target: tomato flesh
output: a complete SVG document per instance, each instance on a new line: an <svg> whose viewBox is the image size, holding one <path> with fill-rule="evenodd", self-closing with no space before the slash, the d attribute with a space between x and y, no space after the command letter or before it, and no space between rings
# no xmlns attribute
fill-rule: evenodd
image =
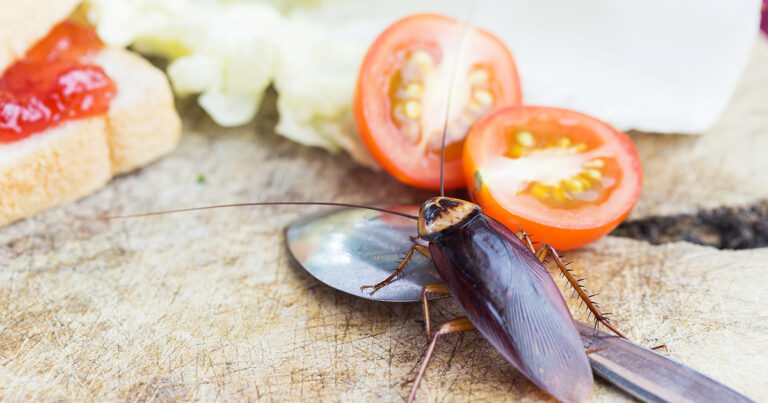
<svg viewBox="0 0 768 403"><path fill-rule="evenodd" d="M27 52L24 59L18 61L9 67L0 78L0 143L8 143L20 140L34 133L42 131L63 120L76 119L103 114L108 110L110 101L116 93L116 86L99 66L83 62L82 60L102 47L102 43L91 28L69 21L65 21L54 27L50 33Z"/></svg>
<svg viewBox="0 0 768 403"><path fill-rule="evenodd" d="M444 16L424 14L408 17L395 23L379 36L368 51L361 68L355 94L354 111L357 128L364 143L377 161L393 176L408 184L433 189L440 188L440 158L443 130L445 126L445 187L449 189L464 186L461 161L464 137L476 120L497 108L521 104L521 94L516 68L511 55L501 42L490 34L473 28L465 28L460 22Z"/></svg>
<svg viewBox="0 0 768 403"><path fill-rule="evenodd" d="M642 180L642 174L638 155L628 136L593 118L570 110L543 107L523 106L499 110L479 121L468 134L464 150L464 172L471 197L491 216L513 229L522 228L538 241L544 241L559 249L572 249L586 244L608 233L624 219L639 198Z"/></svg>

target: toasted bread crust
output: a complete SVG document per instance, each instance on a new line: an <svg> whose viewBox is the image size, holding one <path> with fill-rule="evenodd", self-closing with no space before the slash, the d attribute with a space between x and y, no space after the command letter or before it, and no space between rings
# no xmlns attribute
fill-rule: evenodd
<svg viewBox="0 0 768 403"><path fill-rule="evenodd" d="M169 152L174 148L180 135L181 122L174 106L174 99L166 75L136 54L120 49L105 49L94 59L118 85L119 96L111 103L107 118L107 132L110 149L113 174L125 173L144 165Z"/></svg>
<svg viewBox="0 0 768 403"><path fill-rule="evenodd" d="M106 122L104 116L71 122L67 122L27 140L35 144L18 144L16 150L19 155L4 161L0 167L0 226L66 202L73 201L102 187L111 178L109 152L105 135Z"/></svg>
<svg viewBox="0 0 768 403"><path fill-rule="evenodd" d="M81 0L12 0L10 4L2 3L2 11L0 11L0 71L4 71L10 64L23 57L27 50L35 43L46 35L54 25L63 20L74 11Z"/></svg>
<svg viewBox="0 0 768 403"><path fill-rule="evenodd" d="M123 49L104 49L92 61L102 66L117 85L118 91L106 115L93 118L70 121L11 144L0 144L0 226L32 215L49 208L78 199L102 187L113 175L130 171L149 162L170 151L178 141L181 127L169 85L164 74L139 57Z"/></svg>

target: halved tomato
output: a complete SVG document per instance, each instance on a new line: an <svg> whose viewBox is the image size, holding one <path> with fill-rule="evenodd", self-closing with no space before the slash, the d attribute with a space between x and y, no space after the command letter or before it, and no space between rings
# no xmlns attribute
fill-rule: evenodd
<svg viewBox="0 0 768 403"><path fill-rule="evenodd" d="M359 75L355 94L354 113L358 131L363 141L376 160L391 174L404 183L432 189L440 188L440 159L442 136L448 112L446 139L445 188L457 188L464 185L461 162L463 142L467 132L477 119L497 108L521 104L521 92L516 68L511 54L497 38L486 32L469 27L453 19L437 15L423 14L405 18L393 24L375 40L364 59Z"/></svg>
<svg viewBox="0 0 768 403"><path fill-rule="evenodd" d="M625 218L638 199L641 191L642 177L640 159L629 137L607 124L589 116L569 110L545 107L525 106L501 109L479 121L468 134L464 151L464 171L470 194L474 201L483 207L484 212L514 230L520 227L533 236L535 240L546 242L557 248L570 249L585 245L611 231Z"/></svg>

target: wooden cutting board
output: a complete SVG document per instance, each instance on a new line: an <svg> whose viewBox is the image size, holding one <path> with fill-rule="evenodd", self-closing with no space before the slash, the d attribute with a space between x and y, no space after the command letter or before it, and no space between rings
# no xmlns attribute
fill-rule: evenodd
<svg viewBox="0 0 768 403"><path fill-rule="evenodd" d="M155 164L117 179L94 196L0 229L0 396L10 400L295 400L396 401L405 398L426 346L419 305L371 302L343 294L319 283L292 262L285 249L282 231L290 221L317 208L275 207L225 210L107 222L98 216L228 202L264 200L332 200L337 201L419 203L431 193L408 188L385 175L355 165L346 157L296 145L274 134L274 97L269 97L255 124L229 131L216 126L189 101L179 104L186 132L177 151ZM766 303L768 249L725 251L683 243L652 246L642 241L610 237L568 255L607 311L613 312L615 324L636 341L647 346L667 343L667 355L723 382L757 400L768 400L768 317ZM754 63L721 126L703 138L638 136L638 146L646 166L646 189L635 216L691 210L709 205L737 204L768 197L764 172L710 169L705 164L725 165L721 152L733 153L735 148L719 149L711 136L746 135L752 147L768 142L768 102L754 86L768 87L766 63ZM447 336L438 347L417 398L423 401L537 401L549 398L521 376L475 332ZM595 401L614 401L628 398L600 381L595 388ZM460 314L450 300L433 305L436 323ZM765 61L768 49L761 41L754 60ZM766 161L741 159L741 163L760 168ZM717 199L729 183L729 195Z"/></svg>

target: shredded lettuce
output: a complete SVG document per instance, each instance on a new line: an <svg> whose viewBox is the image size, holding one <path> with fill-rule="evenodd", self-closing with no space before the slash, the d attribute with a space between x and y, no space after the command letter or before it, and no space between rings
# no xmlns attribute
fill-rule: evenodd
<svg viewBox="0 0 768 403"><path fill-rule="evenodd" d="M300 143L323 147L331 151L346 150L358 161L370 166L376 166L360 141L353 121L352 102L359 66L367 48L377 32L370 32L364 27L353 23L331 29L327 24L317 23L304 15L293 15L287 19L280 57L280 67L276 72L274 84L278 92L277 106L281 117L275 131Z"/></svg>
<svg viewBox="0 0 768 403"><path fill-rule="evenodd" d="M199 94L198 103L220 125L230 127L248 123L255 116L266 88L273 82L278 91L278 109L281 117L275 131L293 140L308 145L322 147L334 153L344 149L357 161L372 167L377 166L359 139L354 126L351 108L357 70L367 47L378 32L379 26L371 28L365 24L351 23L341 29L316 21L302 13L302 8L320 5L321 0L268 0L263 2L234 0L89 0L88 17L94 23L101 38L110 45L131 46L142 53L165 57L170 61L167 72L175 92L180 96Z"/></svg>
<svg viewBox="0 0 768 403"><path fill-rule="evenodd" d="M142 0L90 0L88 18L96 24L99 35L107 44L121 46L131 45L140 52L169 58L168 74L175 91L178 95L199 94L198 102L217 123L223 126L234 126L246 123L255 116L265 90L272 81L278 62L278 41L283 25L283 16L273 5L259 2L199 0L168 0L164 1Z"/></svg>

